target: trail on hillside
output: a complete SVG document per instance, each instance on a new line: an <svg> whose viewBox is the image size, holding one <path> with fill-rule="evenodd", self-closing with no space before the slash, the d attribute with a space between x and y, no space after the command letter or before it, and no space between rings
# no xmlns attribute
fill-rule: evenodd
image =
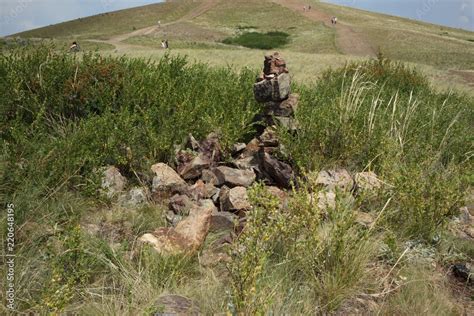
<svg viewBox="0 0 474 316"><path fill-rule="evenodd" d="M136 30L128 33L113 36L107 40L89 39L86 40L92 42L105 43L110 44L114 46L116 51L124 51L139 48L143 46L126 43L124 43L127 39L138 36L147 35L151 34L161 29L160 28L178 23L188 21L200 16L208 11L218 4L221 0L203 0L201 4L177 20L159 25L154 25Z"/></svg>
<svg viewBox="0 0 474 316"><path fill-rule="evenodd" d="M336 46L343 54L359 56L376 56L376 52L362 35L353 30L350 26L344 23L338 22L336 26L333 26L330 22L331 16L313 7L310 11L303 12L303 7L308 3L301 0L271 0L275 3L290 9L314 21L322 22L327 26L336 28Z"/></svg>

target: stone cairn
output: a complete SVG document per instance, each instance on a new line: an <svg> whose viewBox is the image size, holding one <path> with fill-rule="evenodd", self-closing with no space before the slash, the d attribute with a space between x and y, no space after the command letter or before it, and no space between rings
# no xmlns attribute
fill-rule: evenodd
<svg viewBox="0 0 474 316"><path fill-rule="evenodd" d="M259 117L259 121L264 123L263 127L249 143L235 143L230 154L232 159L225 159L217 134L212 133L199 142L191 135L176 150L174 167L163 163L154 164L151 168L152 174L149 180L152 188L132 188L127 194L125 190L127 182L116 167L109 167L104 173L103 189L109 198L116 196L123 206L128 207L150 201L168 208L166 219L169 225L143 235L138 238L140 242L150 244L158 252L163 254L194 253L201 248L209 232L226 231L223 238L215 243L211 250L207 249L200 260L205 265L228 259L224 252L217 250L240 234L245 225L248 212L252 212L252 206L248 198L247 189L258 180L265 183L268 191L278 199L282 209L287 208L287 191L296 182L296 176L290 164L282 159L284 152L276 134L276 125L285 126L290 132L298 128L294 116L298 101L298 95L291 94L289 73L285 62L277 52L272 55L265 56L264 69L254 86L255 99L263 105L263 110ZM326 188L315 196L309 194L308 198L322 208L335 207L335 186L342 190L354 190L354 179L345 169L333 171L321 171L314 182ZM359 175L358 187L361 191L365 187L375 187L380 185L375 176L368 173Z"/></svg>
<svg viewBox="0 0 474 316"><path fill-rule="evenodd" d="M295 131L299 128L294 116L294 114L297 108L299 95L291 93L291 78L285 61L277 51L271 55L265 55L263 71L254 85L254 94L256 101L263 104L263 113L258 116L257 120L263 121L267 126L277 125L281 125L285 127L290 131Z"/></svg>

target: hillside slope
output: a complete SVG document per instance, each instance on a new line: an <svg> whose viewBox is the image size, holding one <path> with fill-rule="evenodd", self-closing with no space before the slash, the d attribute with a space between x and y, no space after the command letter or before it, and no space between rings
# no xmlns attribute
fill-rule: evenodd
<svg viewBox="0 0 474 316"><path fill-rule="evenodd" d="M262 52L256 50L222 44L222 40L249 31L265 32L278 30L290 34L290 42L282 48L292 66L297 80L314 80L326 66L339 66L348 61L375 56L380 51L387 57L416 65L439 86L444 88L454 86L468 90L474 86L474 33L386 15L312 1L312 11L303 13L302 7L309 1L295 0L268 0L260 1L238 0L234 1L212 0L193 1L189 0L178 0L94 16L24 32L15 35L27 38L52 38L64 41L79 40L113 45L116 54L159 59L164 53L159 50L162 39L168 39L175 52L214 65L254 66L260 63ZM339 19L338 25L333 28L328 19L335 14ZM159 19L162 26L156 25Z"/></svg>

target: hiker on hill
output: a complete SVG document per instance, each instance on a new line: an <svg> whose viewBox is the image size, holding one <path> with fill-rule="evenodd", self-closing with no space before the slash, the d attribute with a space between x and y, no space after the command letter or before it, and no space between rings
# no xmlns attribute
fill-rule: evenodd
<svg viewBox="0 0 474 316"><path fill-rule="evenodd" d="M81 49L80 48L76 41L74 41L70 47L69 50L71 52L77 52Z"/></svg>
<svg viewBox="0 0 474 316"><path fill-rule="evenodd" d="M169 44L167 38L165 41L165 49L168 49L169 48Z"/></svg>
<svg viewBox="0 0 474 316"><path fill-rule="evenodd" d="M308 11L311 11L311 5L308 6Z"/></svg>
<svg viewBox="0 0 474 316"><path fill-rule="evenodd" d="M306 6L303 6L303 11L306 12Z"/></svg>
<svg viewBox="0 0 474 316"><path fill-rule="evenodd" d="M336 26L337 22L337 17L334 17L334 23Z"/></svg>

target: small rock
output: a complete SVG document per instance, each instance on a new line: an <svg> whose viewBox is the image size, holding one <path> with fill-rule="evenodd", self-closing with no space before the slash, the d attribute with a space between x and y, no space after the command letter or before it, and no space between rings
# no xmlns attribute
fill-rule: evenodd
<svg viewBox="0 0 474 316"><path fill-rule="evenodd" d="M260 141L256 138L253 138L246 146L246 147L243 152L240 156L240 158L254 157L260 150L261 145Z"/></svg>
<svg viewBox="0 0 474 316"><path fill-rule="evenodd" d="M222 152L220 144L218 135L214 133L210 133L201 143L200 141L200 147L199 151L203 156L209 158L207 159L213 162L217 162L221 161L222 157Z"/></svg>
<svg viewBox="0 0 474 316"><path fill-rule="evenodd" d="M272 101L265 103L264 115L271 116L292 117L296 111L298 106L299 94L292 94L285 100L280 102L276 102Z"/></svg>
<svg viewBox="0 0 474 316"><path fill-rule="evenodd" d="M191 208L195 207L196 204L186 195L182 194L176 194L170 198L169 205L170 210L172 210L175 214L184 215L188 215Z"/></svg>
<svg viewBox="0 0 474 316"><path fill-rule="evenodd" d="M244 143L237 143L233 145L232 150L232 155L234 155L238 154L244 150L245 150L245 149L247 145Z"/></svg>
<svg viewBox="0 0 474 316"><path fill-rule="evenodd" d="M221 166L216 168L214 172L218 179L219 179L219 183L223 183L227 185L232 187L239 186L247 187L251 185L256 179L256 173L252 170L242 170L228 167L224 166Z"/></svg>
<svg viewBox="0 0 474 316"><path fill-rule="evenodd" d="M200 311L197 305L191 300L183 296L169 294L160 296L156 302L155 301L156 311L152 314L155 316L185 315L199 315Z"/></svg>
<svg viewBox="0 0 474 316"><path fill-rule="evenodd" d="M205 183L204 181L200 180L198 180L193 186L189 187L188 194L190 197L196 201L198 201L201 199L208 199L210 198L217 193L218 189L213 185L209 183Z"/></svg>
<svg viewBox="0 0 474 316"><path fill-rule="evenodd" d="M272 118L272 122L280 126L283 126L286 130L294 132L300 129L300 126L298 122L295 118L291 117L279 116L273 116Z"/></svg>
<svg viewBox="0 0 474 316"><path fill-rule="evenodd" d="M338 170L324 170L319 173L316 179L316 184L325 186L329 189L335 189L336 187L342 190L351 190L354 184L353 180L349 173L344 169L340 169Z"/></svg>
<svg viewBox="0 0 474 316"><path fill-rule="evenodd" d="M473 280L473 276L471 273L470 268L465 264L459 263L452 265L452 270L454 275L458 278L462 279L464 281L471 283Z"/></svg>
<svg viewBox="0 0 474 316"><path fill-rule="evenodd" d="M248 199L247 191L245 187L237 187L230 189L224 186L221 190L219 198L220 202L220 207L222 212L241 211L245 211L250 209L251 205Z"/></svg>
<svg viewBox="0 0 474 316"><path fill-rule="evenodd" d="M326 191L328 192L320 191L322 192L318 192L318 198L317 205L319 209L324 211L330 209L335 209L336 207L336 194L332 191Z"/></svg>
<svg viewBox="0 0 474 316"><path fill-rule="evenodd" d="M231 262L231 258L226 252L213 250L208 249L208 250L203 251L203 252L199 258L199 262L202 266L207 267L214 267L221 263L227 263Z"/></svg>
<svg viewBox="0 0 474 316"><path fill-rule="evenodd" d="M224 230L228 230L233 231L235 224L238 220L237 216L231 212L219 211L216 210L212 215L211 220L211 226L210 231L212 232L216 232Z"/></svg>
<svg viewBox="0 0 474 316"><path fill-rule="evenodd" d="M138 239L141 242L151 244L157 252L165 255L182 254L193 254L201 247L209 231L212 213L215 212L216 208L211 200L202 200L200 203L191 209L189 216L178 223L175 228L168 228L164 227L156 230L152 233L145 234Z"/></svg>
<svg viewBox="0 0 474 316"><path fill-rule="evenodd" d="M271 127L267 127L262 134L258 138L261 144L266 147L278 147L279 145L279 141L276 132L275 128Z"/></svg>
<svg viewBox="0 0 474 316"><path fill-rule="evenodd" d="M146 203L148 199L149 193L148 188L135 187L131 189L127 192L127 193L120 196L119 199L120 204L124 206L133 207Z"/></svg>
<svg viewBox="0 0 474 316"><path fill-rule="evenodd" d="M166 191L177 192L181 191L187 187L186 183L172 168L167 165L163 163L157 163L150 168L155 174L153 181L152 190L153 192L162 191Z"/></svg>
<svg viewBox="0 0 474 316"><path fill-rule="evenodd" d="M199 150L200 146L199 142L194 138L192 134L189 134L186 143L185 148L196 152Z"/></svg>
<svg viewBox="0 0 474 316"><path fill-rule="evenodd" d="M271 194L277 198L280 202L280 207L286 208L286 207L288 203L288 193L282 190L277 187L273 186L267 186L266 188L269 192Z"/></svg>
<svg viewBox="0 0 474 316"><path fill-rule="evenodd" d="M292 167L288 164L271 157L268 153L264 153L262 161L263 170L268 176L272 180L280 187L287 188L287 189L291 187L291 183L295 180L295 176Z"/></svg>
<svg viewBox="0 0 474 316"><path fill-rule="evenodd" d="M188 180L195 179L201 176L203 170L209 168L211 164L211 160L203 154L199 154L199 155L195 157L190 161L186 163L182 164L178 166L178 171L180 175L183 179Z"/></svg>
<svg viewBox="0 0 474 316"><path fill-rule="evenodd" d="M102 183L101 186L106 192L107 198L111 198L121 192L125 189L127 183L127 179L121 175L120 171L114 166L109 166L103 173Z"/></svg>
<svg viewBox="0 0 474 316"><path fill-rule="evenodd" d="M281 101L287 99L290 94L291 90L290 85L290 75L287 73L283 73L275 77L270 79L266 79L261 81L254 84L254 95L257 102Z"/></svg>
<svg viewBox="0 0 474 316"><path fill-rule="evenodd" d="M369 227L370 226L374 223L374 219L372 215L368 213L359 211L356 211L356 217L355 222L361 225Z"/></svg>
<svg viewBox="0 0 474 316"><path fill-rule="evenodd" d="M175 227L179 222L183 220L183 216L179 214L176 214L172 211L168 211L166 215L166 220L171 226Z"/></svg>
<svg viewBox="0 0 474 316"><path fill-rule="evenodd" d="M253 155L255 156L251 156L244 158L237 159L232 162L232 163L236 168L246 170L252 170L257 173L261 173L259 160L257 155Z"/></svg>
<svg viewBox="0 0 474 316"><path fill-rule="evenodd" d="M378 178L376 174L372 172L361 172L355 174L354 179L355 183L358 190L367 191L371 191L379 189L382 187L382 183Z"/></svg>
<svg viewBox="0 0 474 316"><path fill-rule="evenodd" d="M211 184L215 186L220 186L224 184L223 182L221 183L219 179L213 171L207 169L202 171L202 175L201 180L203 181L207 184Z"/></svg>

